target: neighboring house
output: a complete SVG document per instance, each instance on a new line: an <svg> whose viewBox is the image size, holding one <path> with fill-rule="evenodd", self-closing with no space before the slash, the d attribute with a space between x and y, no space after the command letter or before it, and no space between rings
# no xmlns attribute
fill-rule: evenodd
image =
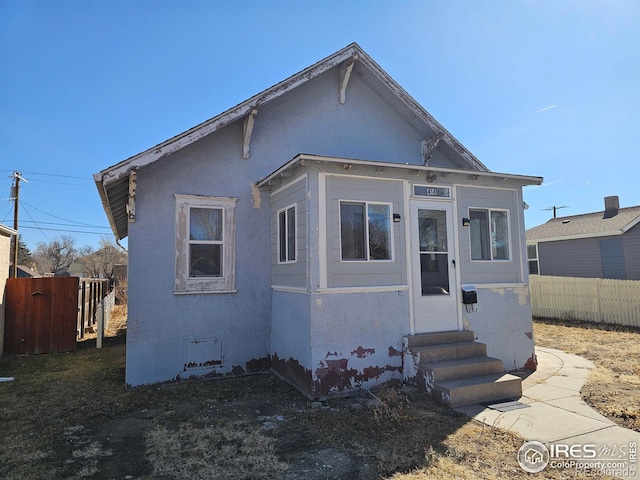
<svg viewBox="0 0 640 480"><path fill-rule="evenodd" d="M9 275L10 259L11 236L17 235L17 231L2 224L0 224L0 356L2 355L4 342L5 316L5 309L6 281Z"/></svg>
<svg viewBox="0 0 640 480"><path fill-rule="evenodd" d="M604 198L605 206L604 211L571 216L554 218L543 224L526 231L527 248L530 273L544 275L617 279L640 280L640 206L620 208L618 196L610 196Z"/></svg>
<svg viewBox="0 0 640 480"><path fill-rule="evenodd" d="M18 265L18 273L17 277L20 278L40 278L43 276L39 274L34 270L33 269L23 265Z"/></svg>
<svg viewBox="0 0 640 480"><path fill-rule="evenodd" d="M542 178L490 172L364 52L357 44L352 44L299 73L186 132L104 170L94 176L108 219L117 238L130 237L126 383L135 385L186 378L195 375L225 376L273 370L312 399L395 380L414 381L432 391L434 378L420 369L417 334L444 331L463 332L465 346L477 337L495 358L500 371L535 367L525 245L522 185L541 184ZM462 306L461 287L476 286L477 305Z"/></svg>

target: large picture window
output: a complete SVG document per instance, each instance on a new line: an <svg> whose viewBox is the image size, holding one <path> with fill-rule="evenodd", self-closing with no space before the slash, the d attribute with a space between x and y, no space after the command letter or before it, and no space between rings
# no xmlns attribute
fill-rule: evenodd
<svg viewBox="0 0 640 480"><path fill-rule="evenodd" d="M509 241L508 212L504 210L478 209L469 209L470 226L471 260L509 260Z"/></svg>
<svg viewBox="0 0 640 480"><path fill-rule="evenodd" d="M211 293L235 291L235 268L234 215L236 198L209 197L190 195L176 195L176 268L175 293Z"/></svg>
<svg viewBox="0 0 640 480"><path fill-rule="evenodd" d="M340 209L341 259L347 261L365 261L392 260L391 221L391 205L382 203L341 201Z"/></svg>
<svg viewBox="0 0 640 480"><path fill-rule="evenodd" d="M278 263L291 263L296 262L296 205L291 206L278 211Z"/></svg>

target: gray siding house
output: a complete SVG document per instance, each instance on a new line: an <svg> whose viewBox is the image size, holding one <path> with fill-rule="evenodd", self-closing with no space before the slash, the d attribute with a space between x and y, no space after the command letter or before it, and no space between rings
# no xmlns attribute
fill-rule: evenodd
<svg viewBox="0 0 640 480"><path fill-rule="evenodd" d="M543 224L526 231L526 236L530 273L543 275L635 280L640 280L640 206L620 208L617 195L604 198L605 206L604 211L572 216L554 218Z"/></svg>
<svg viewBox="0 0 640 480"><path fill-rule="evenodd" d="M504 371L535 367L524 230L522 186L543 182L537 177L491 172L414 100L356 44L351 45L223 113L163 143L101 171L94 176L106 212L117 239L129 237L129 304L126 381L131 386L205 375L218 377L268 371L276 372L310 398L322 398L395 380L417 383L449 404L469 403L473 399L458 397L424 364L429 344L458 342L468 354L431 360L457 362L460 376L483 377L475 383L518 383ZM494 389L492 397L519 396L519 384L509 390ZM462 304L462 288L476 295ZM492 371L468 367L492 364Z"/></svg>

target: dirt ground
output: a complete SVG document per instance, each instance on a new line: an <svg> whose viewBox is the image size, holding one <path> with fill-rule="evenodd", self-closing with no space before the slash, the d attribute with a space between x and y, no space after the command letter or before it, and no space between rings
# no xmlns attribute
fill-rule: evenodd
<svg viewBox="0 0 640 480"><path fill-rule="evenodd" d="M124 389L125 344L123 335L107 338L103 349L96 349L93 341L83 342L75 353L0 358L0 377L15 377L14 381L0 384L0 479L282 479L286 480L363 479L423 480L428 479L519 479L525 475L516 462L516 453L525 440L501 430L485 426L436 403L411 388L396 386L320 403L311 402L273 375L259 375L221 380L202 380ZM569 470L548 470L530 478L578 478ZM124 333L123 325L113 331Z"/></svg>
<svg viewBox="0 0 640 480"><path fill-rule="evenodd" d="M640 432L640 329L566 320L560 321L539 319L533 322L536 345L559 349L582 356L594 362L596 367L591 373L581 391L583 397L586 403L621 426Z"/></svg>

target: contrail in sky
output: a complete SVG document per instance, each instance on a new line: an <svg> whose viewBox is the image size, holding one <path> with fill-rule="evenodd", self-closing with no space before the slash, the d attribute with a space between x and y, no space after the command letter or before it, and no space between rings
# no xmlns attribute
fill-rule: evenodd
<svg viewBox="0 0 640 480"><path fill-rule="evenodd" d="M557 105L554 104L554 105L549 106L536 111L535 113L538 113L555 108Z"/></svg>

